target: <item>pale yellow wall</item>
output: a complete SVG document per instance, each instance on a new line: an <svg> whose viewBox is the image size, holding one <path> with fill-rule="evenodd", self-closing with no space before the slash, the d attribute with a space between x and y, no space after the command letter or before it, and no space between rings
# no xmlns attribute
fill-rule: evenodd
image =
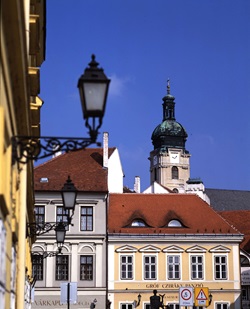
<svg viewBox="0 0 250 309"><path fill-rule="evenodd" d="M184 286L197 287L208 287L213 295L213 303L211 309L216 301L227 301L231 304L231 308L239 308L240 303L239 294L240 294L239 244L225 243L222 245L227 248L229 252L218 252L217 255L226 255L228 266L228 280L214 280L214 271L213 260L214 254L208 251L215 247L221 245L221 242L205 243L180 243L176 242L172 244L155 243L151 244L161 250L158 253L153 252L148 254L157 255L158 259L158 271L157 280L143 280L143 253L137 252L117 252L125 243L115 244L113 248L114 260L114 278L113 282L109 284L109 298L113 304L113 308L119 308L118 304L124 302L132 302L137 299L137 295L141 293L143 302L149 303L149 298L152 294L153 289L157 289L159 294L165 294L164 303L173 302L178 302L178 296L179 288ZM166 257L168 254L172 255L176 254L172 252L166 253L161 251L170 245L175 245L183 249L183 253L175 253L181 256L181 280L167 280ZM190 255L204 255L204 261L205 275L204 280L190 280ZM134 280L120 280L120 255L130 255L134 255ZM205 249L205 253L197 252L187 253L186 250L195 245L198 245ZM138 250L150 244L146 243L137 243L131 242L131 245ZM129 238L126 244L129 245ZM109 254L112 252L109 249Z"/></svg>
<svg viewBox="0 0 250 309"><path fill-rule="evenodd" d="M25 284L29 283L32 268L31 261L31 240L26 238L26 222L29 218L28 214L32 214L34 205L33 200L33 178L32 174L33 170L33 163L31 162L26 166L17 163L12 166L12 151L11 138L15 135L30 135L33 125L37 134L40 135L40 118L39 114L42 103L41 99L36 99L37 93L35 93L31 99L29 95L31 90L28 75L28 68L32 61L32 67L35 64L40 66L44 59L44 31L45 27L44 20L44 0L2 0L1 4L0 31L0 133L0 219L3 220L6 231L6 244L4 249L6 257L6 265L0 265L6 269L6 276L4 285L5 293L5 309L11 308L11 281L14 269L16 273L15 285L12 289L15 294L16 309L23 309L25 304L24 298ZM34 36L30 30L30 5L32 5L32 10L42 17L37 19L38 31L35 35L35 39L39 40L40 49L37 53L32 55L32 60L29 55L29 40ZM12 259L12 250L16 250L16 260ZM31 109L27 108L32 101ZM39 123L35 123L36 118ZM40 83L39 78L36 82ZM40 59L37 62L36 57ZM34 109L35 113L31 114Z"/></svg>

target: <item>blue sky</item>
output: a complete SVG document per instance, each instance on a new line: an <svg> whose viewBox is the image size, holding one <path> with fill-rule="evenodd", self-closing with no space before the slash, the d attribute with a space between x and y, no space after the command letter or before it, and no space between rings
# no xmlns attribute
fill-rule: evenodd
<svg viewBox="0 0 250 309"><path fill-rule="evenodd" d="M201 177L206 188L250 190L250 61L250 0L81 0L47 0L47 24L46 59L41 68L41 97L44 101L41 124L43 135L87 137L87 131L83 122L77 85L78 79L91 59L92 52L111 80L106 112L101 132L109 132L109 145L118 147L125 175L124 184L133 189L134 177L140 175L142 191L149 186L149 154L152 149L151 135L154 129L162 120L162 99L166 93L167 78L170 78L171 94L175 96L176 120L182 124L188 133L186 147L191 154L191 178ZM102 141L101 134L98 139Z"/></svg>

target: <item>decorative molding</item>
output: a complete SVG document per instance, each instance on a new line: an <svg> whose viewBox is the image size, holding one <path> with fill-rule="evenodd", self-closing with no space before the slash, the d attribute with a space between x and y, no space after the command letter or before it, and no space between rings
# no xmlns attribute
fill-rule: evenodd
<svg viewBox="0 0 250 309"><path fill-rule="evenodd" d="M157 253L161 251L161 249L157 247L150 245L143 247L140 249L139 248L139 252L152 252Z"/></svg>
<svg viewBox="0 0 250 309"><path fill-rule="evenodd" d="M119 253L122 252L129 252L127 253L137 252L138 250L138 249L132 246L126 245L121 247L120 247L115 250L115 251Z"/></svg>
<svg viewBox="0 0 250 309"><path fill-rule="evenodd" d="M190 253L194 252L195 253L203 253L207 252L207 249L197 245L191 247L187 249L186 248L186 252Z"/></svg>
<svg viewBox="0 0 250 309"><path fill-rule="evenodd" d="M164 253L170 253L168 252L175 253L183 253L185 250L182 248L178 246L173 245L168 247L167 247L162 250Z"/></svg>
<svg viewBox="0 0 250 309"><path fill-rule="evenodd" d="M224 246L220 245L215 247L214 247L209 250L209 252L216 253L221 253L219 252L224 253L229 253L231 250L228 248Z"/></svg>

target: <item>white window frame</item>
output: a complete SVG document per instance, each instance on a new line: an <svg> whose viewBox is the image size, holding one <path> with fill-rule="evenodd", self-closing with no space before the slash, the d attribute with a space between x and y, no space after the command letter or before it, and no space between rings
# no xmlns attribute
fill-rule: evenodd
<svg viewBox="0 0 250 309"><path fill-rule="evenodd" d="M157 280L158 276L158 255L153 253L154 254L144 254L143 257L143 276L144 280ZM152 263L148 264L150 265L150 269L149 274L150 272L150 278L146 278L146 265L145 258L151 258L154 257L155 259L155 278L152 278L152 272L151 265Z"/></svg>
<svg viewBox="0 0 250 309"><path fill-rule="evenodd" d="M124 252L119 255L119 259L120 263L119 265L120 269L120 280L124 281L126 280L130 281L136 279L134 278L135 272L134 268L135 264L134 266L135 262L134 264L135 259L134 254L128 254ZM131 264L132 264L132 277L130 278L128 278L127 273L128 275L128 271L127 267ZM128 263L127 261L124 263L122 263L122 258L124 257L127 259L129 257L133 258L132 259L132 263ZM122 272L123 274L122 265L126 265L126 277L124 278L123 279Z"/></svg>
<svg viewBox="0 0 250 309"><path fill-rule="evenodd" d="M79 207L79 231L82 233L91 233L95 232L95 205L87 204L80 204ZM92 230L88 230L88 229L85 230L81 228L82 209L83 208L92 208ZM87 226L87 221L86 224Z"/></svg>
<svg viewBox="0 0 250 309"><path fill-rule="evenodd" d="M167 275L166 273L167 279L168 280L181 280L182 273L181 270L181 264L182 266L181 255L179 254L167 254L166 259L166 265L167 265L166 269ZM174 257L172 258L178 257L179 261L179 276L178 278L174 276L172 277L169 276L169 259L170 257ZM178 265L175 263L173 263L173 265ZM175 273L174 269L173 271L173 275Z"/></svg>
<svg viewBox="0 0 250 309"><path fill-rule="evenodd" d="M127 307L124 309L133 309L134 307L133 303L132 302L128 302L125 301L121 302L120 301L119 308L122 309L122 306L124 305Z"/></svg>
<svg viewBox="0 0 250 309"><path fill-rule="evenodd" d="M226 254L220 253L222 254L215 254L213 255L213 259L214 275L214 280L228 280L228 271L229 267L228 262L228 255ZM216 275L216 265L217 265L215 261L217 257L221 258L222 258L222 257L226 259L226 264L225 262L226 268L226 276L224 279L222 276L222 271L220 270L220 278L217 278ZM222 264L220 261L220 267L221 269Z"/></svg>
<svg viewBox="0 0 250 309"><path fill-rule="evenodd" d="M205 265L204 267L205 258L203 254L190 254L190 276L191 280L204 280L204 273ZM200 264L202 268L202 276L200 279L199 276L194 277L193 274L193 265L196 265L196 269L195 272L197 276L199 273L199 271L198 268ZM201 263L200 263L196 261L196 263L194 263L192 262L192 258L198 258L201 257L202 259Z"/></svg>
<svg viewBox="0 0 250 309"><path fill-rule="evenodd" d="M165 305L169 306L169 309L171 305L172 309L180 309L180 307L179 303L175 302L169 302Z"/></svg>
<svg viewBox="0 0 250 309"><path fill-rule="evenodd" d="M58 217L61 216L62 216L64 224L65 223L69 222L68 221L68 216L70 216L70 211L67 209L65 209L63 204L58 204L60 203L56 204L55 205L55 218L56 218L55 220L58 224L61 220L59 222ZM65 227L66 231L69 231L70 229L70 225L66 225ZM58 212L59 206L62 210L62 212L60 215ZM45 209L45 214L46 212L46 207Z"/></svg>
<svg viewBox="0 0 250 309"><path fill-rule="evenodd" d="M229 302L225 302L221 301L222 302L215 302L215 307L213 308L218 309L224 309L222 306L225 305L228 307L226 309L229 309L230 307L230 303ZM218 308L218 305L220 305L220 308Z"/></svg>

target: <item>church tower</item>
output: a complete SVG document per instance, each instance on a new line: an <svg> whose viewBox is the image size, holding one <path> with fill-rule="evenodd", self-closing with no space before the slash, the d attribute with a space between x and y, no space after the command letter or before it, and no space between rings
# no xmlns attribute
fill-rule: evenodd
<svg viewBox="0 0 250 309"><path fill-rule="evenodd" d="M151 185L156 182L176 192L185 192L185 187L186 181L188 181L190 177L190 154L185 148L185 144L188 136L183 126L175 120L175 98L170 93L170 83L168 79L167 90L167 94L163 99L163 121L154 130L151 137L154 148L154 150L150 152L150 181Z"/></svg>

